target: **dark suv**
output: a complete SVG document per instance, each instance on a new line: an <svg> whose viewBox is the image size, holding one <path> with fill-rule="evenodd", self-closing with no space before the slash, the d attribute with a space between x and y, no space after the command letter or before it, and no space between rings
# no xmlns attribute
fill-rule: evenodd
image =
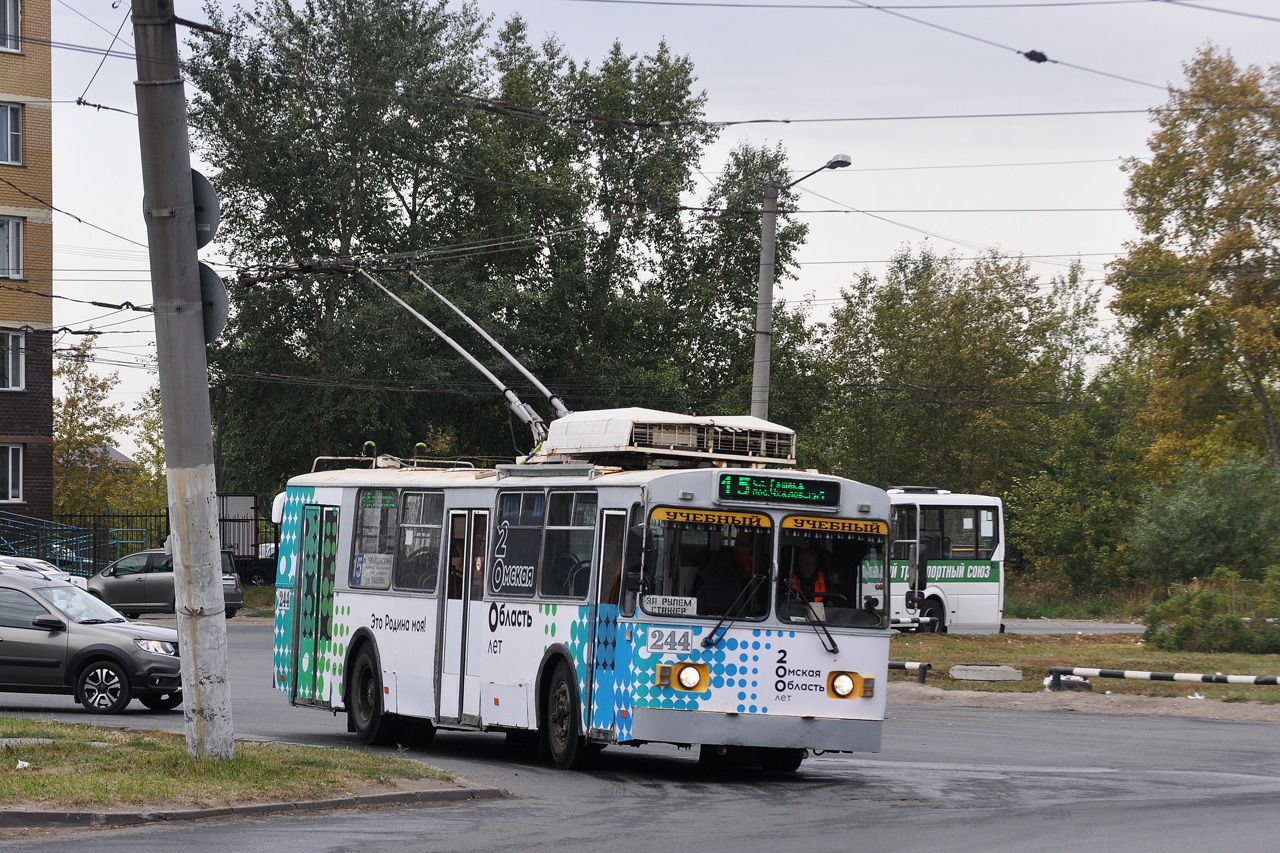
<svg viewBox="0 0 1280 853"><path fill-rule="evenodd" d="M88 579L88 591L132 618L144 612L176 613L173 558L161 548L137 552L123 557ZM226 618L232 618L244 605L243 589L234 565L232 552L223 550L222 555L222 580Z"/></svg>
<svg viewBox="0 0 1280 853"><path fill-rule="evenodd" d="M130 621L109 606L78 587L64 581L46 578L30 572L0 569L0 692L71 694L92 713L117 714L135 697L150 710L165 711L178 707L182 700L177 631L169 628Z"/></svg>

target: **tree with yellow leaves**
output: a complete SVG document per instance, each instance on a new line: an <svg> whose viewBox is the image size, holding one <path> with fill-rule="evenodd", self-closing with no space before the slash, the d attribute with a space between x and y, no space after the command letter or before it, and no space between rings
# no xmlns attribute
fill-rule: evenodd
<svg viewBox="0 0 1280 853"><path fill-rule="evenodd" d="M1127 202L1143 235L1112 268L1110 282L1119 292L1111 307L1126 319L1131 344L1149 355L1153 368L1153 388L1145 415L1156 436L1147 459L1158 479L1170 476L1189 458L1214 463L1239 452L1265 448L1273 470L1280 470L1280 441L1274 397L1280 377L1280 66L1239 68L1229 53L1207 46L1185 65L1186 86L1171 90L1166 105L1152 112L1157 129L1149 140L1151 158L1129 160Z"/></svg>

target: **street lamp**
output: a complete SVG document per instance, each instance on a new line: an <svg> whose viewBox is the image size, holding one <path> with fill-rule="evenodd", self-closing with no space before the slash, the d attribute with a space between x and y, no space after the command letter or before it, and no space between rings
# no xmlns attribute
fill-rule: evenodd
<svg viewBox="0 0 1280 853"><path fill-rule="evenodd" d="M751 407L751 416L768 420L771 349L773 288L775 279L775 254L777 199L781 190L788 189L821 171L846 167L852 163L848 154L837 154L822 166L785 185L766 183L762 218L757 310Z"/></svg>

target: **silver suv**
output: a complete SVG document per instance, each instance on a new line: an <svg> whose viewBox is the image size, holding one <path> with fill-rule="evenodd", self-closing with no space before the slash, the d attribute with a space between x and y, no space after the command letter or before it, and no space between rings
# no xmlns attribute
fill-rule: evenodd
<svg viewBox="0 0 1280 853"><path fill-rule="evenodd" d="M144 612L176 613L173 558L162 549L152 549L134 553L123 557L89 578L88 591L132 618ZM243 588L235 568L232 553L224 550L222 554L222 581L226 618L232 618L244 605Z"/></svg>
<svg viewBox="0 0 1280 853"><path fill-rule="evenodd" d="M134 697L152 711L169 711L182 702L177 631L170 628L129 621L114 609L75 585L27 571L0 568L0 692L71 694L92 713L113 714L122 711Z"/></svg>

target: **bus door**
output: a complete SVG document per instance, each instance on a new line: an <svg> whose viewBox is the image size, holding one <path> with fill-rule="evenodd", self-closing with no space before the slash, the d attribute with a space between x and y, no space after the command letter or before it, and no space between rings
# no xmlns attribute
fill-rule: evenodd
<svg viewBox="0 0 1280 853"><path fill-rule="evenodd" d="M462 722L464 718L478 719L480 686L478 645L482 640L482 631L469 632L468 615L472 603L482 599L489 515L487 510L450 511L447 571L439 645L441 650L438 719L443 722Z"/></svg>
<svg viewBox="0 0 1280 853"><path fill-rule="evenodd" d="M589 734L605 738L616 726L615 685L618 679L617 656L617 637L619 630L619 609L627 518L626 511L603 511L602 535L600 540L595 588L591 601L593 611L590 666L592 675L588 687L589 693L584 698L584 707L588 709L586 723ZM625 678L626 666L624 661L620 670Z"/></svg>
<svg viewBox="0 0 1280 853"><path fill-rule="evenodd" d="M331 506L307 505L302 508L298 571L294 591L294 630L292 678L290 700L296 703L327 707L332 703L330 686L325 684L325 673L324 660L332 650L332 619L336 570L339 509Z"/></svg>

